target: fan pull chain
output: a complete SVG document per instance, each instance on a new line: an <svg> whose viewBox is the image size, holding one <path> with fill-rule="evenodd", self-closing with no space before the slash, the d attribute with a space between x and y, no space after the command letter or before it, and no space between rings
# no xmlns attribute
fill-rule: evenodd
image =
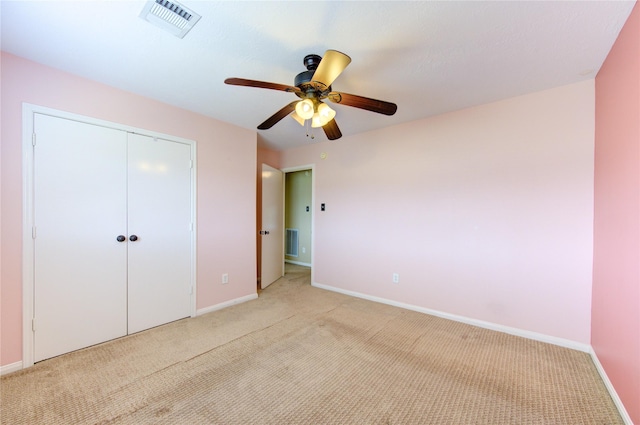
<svg viewBox="0 0 640 425"><path fill-rule="evenodd" d="M315 138L313 132L313 128L311 127L310 126L311 120L305 120L306 137L310 138L309 137L313 140ZM311 128L311 130L309 129Z"/></svg>

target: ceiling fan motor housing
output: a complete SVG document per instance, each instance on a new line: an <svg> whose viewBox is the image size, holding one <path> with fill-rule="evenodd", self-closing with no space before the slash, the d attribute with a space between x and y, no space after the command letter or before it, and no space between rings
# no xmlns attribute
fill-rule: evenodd
<svg viewBox="0 0 640 425"><path fill-rule="evenodd" d="M320 93L327 91L331 87L327 87L320 83L312 80L316 70L321 62L322 58L321 56L315 54L311 54L304 57L303 63L308 70L297 74L294 80L294 85L302 90L303 95L299 97L316 99Z"/></svg>
<svg viewBox="0 0 640 425"><path fill-rule="evenodd" d="M303 60L303 63L307 69L307 70L311 71L315 71L317 68L322 59L322 57L316 54L312 54L305 56Z"/></svg>
<svg viewBox="0 0 640 425"><path fill-rule="evenodd" d="M301 88L301 85L310 82L313 76L315 71L313 70L310 70L299 73L295 78L294 81L294 86Z"/></svg>

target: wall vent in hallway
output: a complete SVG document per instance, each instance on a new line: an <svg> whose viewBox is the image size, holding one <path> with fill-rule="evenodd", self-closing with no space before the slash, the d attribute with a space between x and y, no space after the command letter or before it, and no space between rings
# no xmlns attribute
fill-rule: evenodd
<svg viewBox="0 0 640 425"><path fill-rule="evenodd" d="M286 239L285 246L286 244L285 252L287 256L291 256L296 257L298 256L298 229L286 229Z"/></svg>

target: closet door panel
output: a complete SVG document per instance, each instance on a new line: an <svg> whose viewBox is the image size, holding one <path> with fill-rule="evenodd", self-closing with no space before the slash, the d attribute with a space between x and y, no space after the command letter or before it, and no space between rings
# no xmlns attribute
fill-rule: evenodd
<svg viewBox="0 0 640 425"><path fill-rule="evenodd" d="M129 133L128 198L128 222L129 236L134 235L138 239L129 242L128 307L129 333L136 332L186 317L190 316L191 290L191 147L185 144Z"/></svg>
<svg viewBox="0 0 640 425"><path fill-rule="evenodd" d="M36 145L34 149L34 213L35 229L34 250L34 313L35 321L34 360L38 361L125 335L127 331L126 290L127 272L127 242L117 242L117 236L126 234L126 185L127 137L125 132L44 115L35 114Z"/></svg>

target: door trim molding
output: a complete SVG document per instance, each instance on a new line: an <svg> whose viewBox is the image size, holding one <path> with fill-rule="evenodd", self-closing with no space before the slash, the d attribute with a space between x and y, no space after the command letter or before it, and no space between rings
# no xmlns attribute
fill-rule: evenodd
<svg viewBox="0 0 640 425"><path fill-rule="evenodd" d="M22 167L23 171L22 200L23 213L22 224L23 229L22 242L22 304L23 308L22 333L23 337L21 367L26 368L34 365L34 334L33 329L34 307L34 240L32 236L34 221L34 185L33 150L34 116L38 114L51 116L109 128L189 145L191 149L191 159L192 163L191 174L191 268L191 290L190 314L192 318L196 316L197 281L196 276L197 219L196 215L197 197L197 145L196 141L90 117L58 110L52 108L26 103L22 103Z"/></svg>

